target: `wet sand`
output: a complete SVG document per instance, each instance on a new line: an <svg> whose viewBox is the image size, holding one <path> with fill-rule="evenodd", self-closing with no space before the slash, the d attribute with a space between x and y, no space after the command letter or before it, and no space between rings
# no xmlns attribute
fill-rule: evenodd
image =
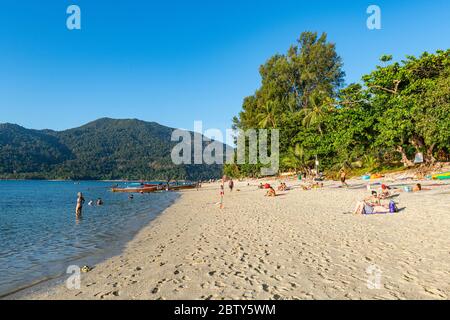
<svg viewBox="0 0 450 320"><path fill-rule="evenodd" d="M219 184L204 185L200 190L184 191L178 201L148 226L142 229L121 254L96 265L92 271L81 274L81 289L67 289L64 283L31 289L8 297L12 299L450 299L450 187L438 187L419 193L402 193L396 198L402 211L394 214L362 216L350 214L357 202L369 194L361 181L350 181L351 189L338 188L336 182L325 183L324 189L305 191L298 187L275 198L264 197L265 191L257 189L256 182L237 183L233 192L226 191L223 211L219 207Z"/></svg>

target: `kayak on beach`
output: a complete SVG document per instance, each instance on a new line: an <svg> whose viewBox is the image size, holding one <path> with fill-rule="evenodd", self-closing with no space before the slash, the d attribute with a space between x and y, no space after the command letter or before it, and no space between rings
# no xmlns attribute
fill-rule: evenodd
<svg viewBox="0 0 450 320"><path fill-rule="evenodd" d="M448 172L442 173L433 175L432 178L432 179L437 180L450 180L450 171Z"/></svg>

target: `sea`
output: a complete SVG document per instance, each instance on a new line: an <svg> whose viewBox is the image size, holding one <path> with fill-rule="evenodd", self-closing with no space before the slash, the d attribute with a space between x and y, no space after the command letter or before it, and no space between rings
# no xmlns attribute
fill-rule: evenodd
<svg viewBox="0 0 450 320"><path fill-rule="evenodd" d="M133 238L142 227L148 224L176 200L179 195L175 192L161 192L145 194L135 194L132 200L127 193L111 193L111 187L117 184L121 187L125 187L127 183L95 181L0 181L0 298L10 294L43 282L62 277L73 271L70 266L92 265L121 252L127 242ZM83 214L80 220L76 218L75 210L78 191L82 192L86 201L83 207ZM100 207L95 204L98 198L102 199L104 204ZM92 199L94 206L87 205Z"/></svg>

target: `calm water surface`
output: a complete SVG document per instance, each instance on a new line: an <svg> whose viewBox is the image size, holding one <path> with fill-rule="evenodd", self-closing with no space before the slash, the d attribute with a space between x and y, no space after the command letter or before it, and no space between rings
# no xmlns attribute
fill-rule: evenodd
<svg viewBox="0 0 450 320"><path fill-rule="evenodd" d="M97 262L113 254L117 254L126 242L134 236L141 227L153 219L179 196L175 193L169 192L135 195L133 200L128 199L128 194L118 194L110 192L111 182L82 182L76 183L63 181L0 181L0 296L43 280L65 274L69 265ZM82 219L77 221L75 217L76 193L82 191L86 200ZM104 206L87 206L88 202L101 197L104 201Z"/></svg>

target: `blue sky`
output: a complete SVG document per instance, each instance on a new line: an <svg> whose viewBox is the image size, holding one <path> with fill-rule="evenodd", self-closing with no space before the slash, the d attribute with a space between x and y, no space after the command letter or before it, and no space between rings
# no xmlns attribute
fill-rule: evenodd
<svg viewBox="0 0 450 320"><path fill-rule="evenodd" d="M137 118L179 128L193 129L193 120L202 120L205 128L229 128L232 117L239 112L244 97L253 94L260 82L258 67L275 53L284 53L303 31L309 30L328 33L330 41L336 43L338 52L344 60L347 83L358 81L362 75L373 69L382 54L393 54L396 59L402 59L405 55L450 48L450 0L420 1L416 0L374 1L356 0L328 1L324 0L268 1L152 1L56 0L40 1L1 0L0 6L0 122L10 122L37 129L48 128L60 130L77 126L101 117L126 118ZM372 4L380 5L382 12L382 30L369 31L366 27L366 8ZM66 27L66 9L71 3L80 6L82 14L82 30L69 31Z"/></svg>

